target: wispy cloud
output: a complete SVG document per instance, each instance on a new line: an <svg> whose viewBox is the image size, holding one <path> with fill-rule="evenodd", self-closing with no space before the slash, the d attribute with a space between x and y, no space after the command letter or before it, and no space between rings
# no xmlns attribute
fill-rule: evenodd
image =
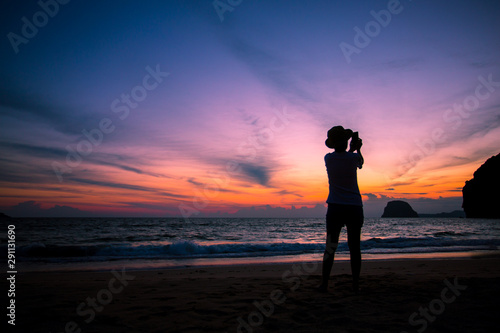
<svg viewBox="0 0 500 333"><path fill-rule="evenodd" d="M297 103L304 104L304 102L317 102L318 100L313 91L307 89L304 81L300 79L300 75L296 67L292 65L291 61L267 50L241 38L231 37L227 41L227 45L236 58L246 65L262 83L272 89L277 93L285 98L291 103Z"/></svg>
<svg viewBox="0 0 500 333"><path fill-rule="evenodd" d="M189 195L180 194L167 192L162 189L131 184L114 182L90 179L71 177L69 180L73 182L113 189L122 189L143 192L147 192L167 197L178 199L189 199L192 197Z"/></svg>
<svg viewBox="0 0 500 333"><path fill-rule="evenodd" d="M267 186L269 185L270 177L270 170L265 166L246 163L245 163L240 164L240 165L243 175L243 176L255 181L259 184L263 186Z"/></svg>

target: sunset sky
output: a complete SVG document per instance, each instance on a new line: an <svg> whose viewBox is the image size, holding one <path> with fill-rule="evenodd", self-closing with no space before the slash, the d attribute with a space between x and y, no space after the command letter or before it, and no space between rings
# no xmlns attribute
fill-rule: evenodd
<svg viewBox="0 0 500 333"><path fill-rule="evenodd" d="M371 1L226 0L182 1L73 1L65 4L42 0L43 6L35 1L4 1L0 7L1 26L0 101L0 210L16 216L53 214L105 216L201 216L219 211L231 213L251 207L313 207L324 204L329 190L323 156L330 151L324 144L328 128L339 124L359 132L366 165L357 173L367 216L380 216L386 203L396 197L409 201L418 213L434 213L461 209L461 188L483 162L500 151L500 3L496 1L437 1L433 0Z"/></svg>

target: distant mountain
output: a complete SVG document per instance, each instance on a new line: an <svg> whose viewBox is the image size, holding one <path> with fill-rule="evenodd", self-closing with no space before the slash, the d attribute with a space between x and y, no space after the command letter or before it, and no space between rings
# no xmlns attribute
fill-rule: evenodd
<svg viewBox="0 0 500 333"><path fill-rule="evenodd" d="M416 211L414 211L410 204L404 201L400 200L395 200L387 203L387 205L384 209L383 213L382 218L393 217L419 217L419 216Z"/></svg>
<svg viewBox="0 0 500 333"><path fill-rule="evenodd" d="M420 214L419 212L419 217L428 218L426 217L439 218L456 217L460 218L464 218L465 216L465 212L462 210L454 210L456 211L448 212L443 212L435 214Z"/></svg>
<svg viewBox="0 0 500 333"><path fill-rule="evenodd" d="M195 217L220 217L243 218L320 218L325 216L327 210L324 204L317 204L313 208L303 207L297 208L292 205L290 209L282 207L273 207L269 205L261 206L254 206L246 208L241 208L237 211L233 213L218 212L198 215Z"/></svg>
<svg viewBox="0 0 500 333"><path fill-rule="evenodd" d="M13 206L6 210L7 213L14 217L91 217L94 215L89 212L80 210L80 209L68 206L64 206L56 205L50 208L42 208L40 203L30 200L32 201L27 201L18 203L17 205Z"/></svg>
<svg viewBox="0 0 500 333"><path fill-rule="evenodd" d="M11 217L5 214L0 212L0 220L6 219L10 219Z"/></svg>
<svg viewBox="0 0 500 333"><path fill-rule="evenodd" d="M499 154L490 158L475 171L472 179L468 180L462 190L463 196L463 202L462 206L465 212L467 218L500 218L500 209L499 205L500 199L500 154Z"/></svg>

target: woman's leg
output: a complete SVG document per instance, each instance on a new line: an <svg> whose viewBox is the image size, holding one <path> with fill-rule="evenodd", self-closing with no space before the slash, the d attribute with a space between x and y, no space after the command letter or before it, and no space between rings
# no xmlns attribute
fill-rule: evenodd
<svg viewBox="0 0 500 333"><path fill-rule="evenodd" d="M334 228L327 233L326 245L323 258L322 275L322 282L319 289L326 291L327 289L331 271L333 265L335 252L338 246L339 237L342 226Z"/></svg>
<svg viewBox="0 0 500 333"><path fill-rule="evenodd" d="M361 267L361 252L360 248L361 228L361 224L357 223L347 223L348 245L350 253L350 259L351 267L353 282L353 290L358 292L359 286L359 279Z"/></svg>

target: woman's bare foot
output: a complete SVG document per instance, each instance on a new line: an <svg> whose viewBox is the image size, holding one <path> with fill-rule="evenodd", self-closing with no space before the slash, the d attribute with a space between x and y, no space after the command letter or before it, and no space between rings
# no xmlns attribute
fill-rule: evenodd
<svg viewBox="0 0 500 333"><path fill-rule="evenodd" d="M318 291L323 293L327 293L328 291L328 285L323 283L316 288L317 290Z"/></svg>
<svg viewBox="0 0 500 333"><path fill-rule="evenodd" d="M358 294L360 292L359 281L353 281L353 285L352 289L354 293Z"/></svg>

